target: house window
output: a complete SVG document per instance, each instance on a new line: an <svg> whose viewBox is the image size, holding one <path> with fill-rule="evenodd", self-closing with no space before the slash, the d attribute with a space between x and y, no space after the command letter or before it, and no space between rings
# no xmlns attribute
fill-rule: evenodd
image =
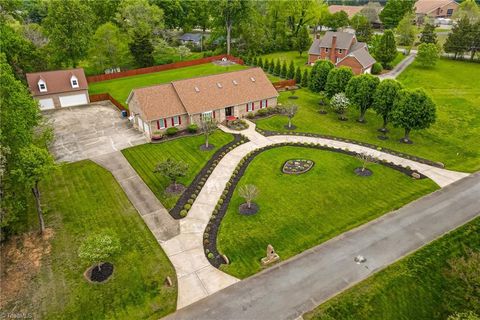
<svg viewBox="0 0 480 320"><path fill-rule="evenodd" d="M208 111L210 112L206 112L202 113L202 120L207 121L207 120L211 120L213 116L212 111Z"/></svg>
<svg viewBox="0 0 480 320"><path fill-rule="evenodd" d="M181 125L180 124L180 116L175 116L173 117L172 118L172 125L175 126Z"/></svg>
<svg viewBox="0 0 480 320"><path fill-rule="evenodd" d="M325 52L328 53L329 52L329 48L325 48Z"/></svg>
<svg viewBox="0 0 480 320"><path fill-rule="evenodd" d="M253 102L251 103L247 103L247 112L250 112L254 110L254 104Z"/></svg>
<svg viewBox="0 0 480 320"><path fill-rule="evenodd" d="M447 16L451 16L453 13L453 9L447 9Z"/></svg>
<svg viewBox="0 0 480 320"><path fill-rule="evenodd" d="M165 129L166 127L166 119L159 119L161 120L157 120L157 129Z"/></svg>
<svg viewBox="0 0 480 320"><path fill-rule="evenodd" d="M260 105L261 110L262 108L266 108L268 105L268 101L266 98L265 100L261 100Z"/></svg>
<svg viewBox="0 0 480 320"><path fill-rule="evenodd" d="M41 79L38 83L38 85L40 92L46 92L47 90L46 83L42 80Z"/></svg>
<svg viewBox="0 0 480 320"><path fill-rule="evenodd" d="M72 76L71 79L70 78L72 88L77 88L79 87L78 80L75 76Z"/></svg>

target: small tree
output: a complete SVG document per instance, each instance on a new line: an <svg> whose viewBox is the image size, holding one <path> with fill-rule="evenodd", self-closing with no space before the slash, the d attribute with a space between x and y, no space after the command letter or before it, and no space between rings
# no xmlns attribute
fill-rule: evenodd
<svg viewBox="0 0 480 320"><path fill-rule="evenodd" d="M258 59L255 55L252 59L252 66L257 66L258 64Z"/></svg>
<svg viewBox="0 0 480 320"><path fill-rule="evenodd" d="M373 95L373 102L372 106L376 113L383 118L383 124L380 130L382 132L387 132L386 126L387 126L394 104L395 100L398 99L400 90L402 90L402 86L400 82L392 79L386 79L381 82L377 87Z"/></svg>
<svg viewBox="0 0 480 320"><path fill-rule="evenodd" d="M281 67L281 62L278 58L275 64L274 73L274 75L279 76L281 76L281 71L282 65Z"/></svg>
<svg viewBox="0 0 480 320"><path fill-rule="evenodd" d="M365 114L367 109L371 107L373 100L373 93L380 82L378 78L372 75L368 74L363 74L351 78L347 85L345 93L352 103L356 105L360 111L358 122L363 123L365 122Z"/></svg>
<svg viewBox="0 0 480 320"><path fill-rule="evenodd" d="M373 156L366 153L360 153L356 155L357 159L361 161L362 165L361 171L364 172L368 164L377 162L377 159Z"/></svg>
<svg viewBox="0 0 480 320"><path fill-rule="evenodd" d="M298 106L294 105L288 105L282 108L282 113L288 117L288 129L291 129L292 127L292 120L298 111Z"/></svg>
<svg viewBox="0 0 480 320"><path fill-rule="evenodd" d="M261 57L258 59L257 66L263 69L263 67L264 63L262 58Z"/></svg>
<svg viewBox="0 0 480 320"><path fill-rule="evenodd" d="M308 30L306 26L303 26L298 33L294 41L295 43L295 47L299 53L300 56L302 56L302 53L306 51L310 46L312 41L309 35Z"/></svg>
<svg viewBox="0 0 480 320"><path fill-rule="evenodd" d="M217 126L216 120L207 118L208 119L202 119L201 124L201 130L205 137L205 148L208 149L210 148L209 142L209 138L212 133L216 130Z"/></svg>
<svg viewBox="0 0 480 320"><path fill-rule="evenodd" d="M378 61L380 61L385 69L391 69L391 63L395 58L397 54L397 50L396 45L395 38L392 30L385 30L384 34L381 37L377 47L376 48L374 54Z"/></svg>
<svg viewBox="0 0 480 320"><path fill-rule="evenodd" d="M245 199L247 206L248 209L251 209L251 204L253 200L257 197L258 197L259 191L256 186L251 184L247 184L240 187L238 191L239 196Z"/></svg>
<svg viewBox="0 0 480 320"><path fill-rule="evenodd" d="M414 43L417 33L416 27L413 23L415 18L415 14L411 13L407 13L402 19L399 23L396 29L396 33L398 37L398 44L406 46L411 47Z"/></svg>
<svg viewBox="0 0 480 320"><path fill-rule="evenodd" d="M282 64L281 70L280 77L285 78L287 78L287 64L285 60Z"/></svg>
<svg viewBox="0 0 480 320"><path fill-rule="evenodd" d="M170 180L173 185L173 190L178 190L177 180L181 177L185 176L189 168L188 164L182 161L178 161L168 158L167 159L157 164L154 171L156 173L158 173Z"/></svg>
<svg viewBox="0 0 480 320"><path fill-rule="evenodd" d="M339 119L342 120L348 120L345 116L346 111L347 111L350 104L349 100L343 92L341 92L336 94L331 98L330 102L330 106L335 113L339 114Z"/></svg>
<svg viewBox="0 0 480 320"><path fill-rule="evenodd" d="M275 68L275 61L272 59L269 64L268 72L271 74L274 74Z"/></svg>
<svg viewBox="0 0 480 320"><path fill-rule="evenodd" d="M305 69L302 76L301 83L301 85L304 89L305 88L309 86L309 81L310 75L308 69Z"/></svg>
<svg viewBox="0 0 480 320"><path fill-rule="evenodd" d="M184 60L183 59L191 54L191 50L187 47L183 45L182 45L177 48L177 52L180 57L180 60Z"/></svg>
<svg viewBox="0 0 480 320"><path fill-rule="evenodd" d="M39 221L39 231L41 235L45 230L45 226L41 204L41 196L39 188L39 182L50 175L56 168L54 160L50 153L45 149L36 146L32 144L21 149L19 153L19 168L15 172L17 179L25 184L25 185L30 187L35 199L35 204Z"/></svg>
<svg viewBox="0 0 480 320"><path fill-rule="evenodd" d="M265 60L265 61L263 65L263 70L266 72L268 72L270 67L270 60L266 59Z"/></svg>
<svg viewBox="0 0 480 320"><path fill-rule="evenodd" d="M310 90L314 92L319 92L325 90L327 79L329 73L334 67L333 63L329 60L317 60L312 68L312 70L309 85Z"/></svg>
<svg viewBox="0 0 480 320"><path fill-rule="evenodd" d="M337 93L344 92L348 83L353 76L353 72L349 67L341 66L342 67L332 69L328 74L326 83L325 88L326 93L328 97L333 97Z"/></svg>
<svg viewBox="0 0 480 320"><path fill-rule="evenodd" d="M294 79L295 75L295 66L293 61L293 59L290 63L287 74L287 79Z"/></svg>
<svg viewBox="0 0 480 320"><path fill-rule="evenodd" d="M436 45L432 43L423 43L419 45L416 59L419 64L423 67L428 68L434 67L436 64L439 58L439 54L438 49Z"/></svg>
<svg viewBox="0 0 480 320"><path fill-rule="evenodd" d="M420 40L421 43L428 43L437 44L437 35L435 31L435 27L433 24L427 23L424 27L421 33Z"/></svg>
<svg viewBox="0 0 480 320"><path fill-rule="evenodd" d="M294 79L295 79L296 84L300 86L302 81L302 72L300 67L297 67L296 70Z"/></svg>
<svg viewBox="0 0 480 320"><path fill-rule="evenodd" d="M436 119L436 108L435 104L432 100L422 89L408 90L405 89L400 91L398 97L395 101L393 110L391 116L391 121L394 126L404 128L405 134L401 141L405 143L412 143L409 137L409 135L412 129L424 129L430 127L430 125L434 123Z"/></svg>
<svg viewBox="0 0 480 320"><path fill-rule="evenodd" d="M86 261L87 263L92 264L100 269L101 269L101 264L118 252L119 252L121 248L119 239L114 233L109 230L105 232L101 233L93 234L87 237L82 243L79 248L78 255L81 259Z"/></svg>

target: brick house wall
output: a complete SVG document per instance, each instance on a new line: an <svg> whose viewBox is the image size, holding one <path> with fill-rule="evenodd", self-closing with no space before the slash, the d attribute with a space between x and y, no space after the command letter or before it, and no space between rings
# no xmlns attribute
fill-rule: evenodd
<svg viewBox="0 0 480 320"><path fill-rule="evenodd" d="M440 7L430 13L429 14L430 17L437 18L447 18L452 16L454 12L458 9L458 4L454 2L451 3L446 5L442 7Z"/></svg>
<svg viewBox="0 0 480 320"><path fill-rule="evenodd" d="M364 68L363 67L358 61L358 60L352 57L347 57L338 64L337 66L345 66L350 67L355 75L358 75L363 73L364 72Z"/></svg>

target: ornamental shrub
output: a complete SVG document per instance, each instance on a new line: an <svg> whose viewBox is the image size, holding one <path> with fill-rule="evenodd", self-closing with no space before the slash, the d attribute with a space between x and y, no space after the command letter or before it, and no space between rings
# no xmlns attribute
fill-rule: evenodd
<svg viewBox="0 0 480 320"><path fill-rule="evenodd" d="M198 132L199 128L197 124L190 124L187 128L188 132L190 133L194 133Z"/></svg>
<svg viewBox="0 0 480 320"><path fill-rule="evenodd" d="M371 71L372 74L376 75L380 74L383 70L383 68L381 64L382 63L377 62L373 64Z"/></svg>
<svg viewBox="0 0 480 320"><path fill-rule="evenodd" d="M166 130L166 134L169 136L173 136L177 134L179 130L179 129L175 127L171 127Z"/></svg>

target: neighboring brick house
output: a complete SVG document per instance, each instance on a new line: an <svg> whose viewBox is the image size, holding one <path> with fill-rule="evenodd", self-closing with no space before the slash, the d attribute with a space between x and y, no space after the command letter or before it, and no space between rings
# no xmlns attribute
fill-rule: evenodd
<svg viewBox="0 0 480 320"><path fill-rule="evenodd" d="M73 106L84 105L89 104L88 85L83 68L78 68L76 69L51 71L25 74L26 76L30 92L35 99L39 101L40 110L45 110Z"/></svg>
<svg viewBox="0 0 480 320"><path fill-rule="evenodd" d="M355 14L360 13L360 11L365 7L361 6L357 6L339 5L331 5L327 7L330 14L333 14L338 12L343 11L347 14L349 18L352 18Z"/></svg>
<svg viewBox="0 0 480 320"><path fill-rule="evenodd" d="M193 123L200 124L201 118L210 118L220 122L224 121L228 116L240 118L259 109L276 106L278 93L260 67L239 71L175 81L170 83L135 89L130 94L127 101L134 126L150 138L155 131L163 132L170 127L176 127L180 129L186 129L188 125Z"/></svg>
<svg viewBox="0 0 480 320"><path fill-rule="evenodd" d="M329 60L337 66L349 66L355 74L370 73L372 65L377 61L369 54L366 43L358 42L354 34L346 32L336 32L328 31L322 39L315 39L310 48L309 51L308 63L313 65L315 61L320 59Z"/></svg>
<svg viewBox="0 0 480 320"><path fill-rule="evenodd" d="M428 16L433 19L440 18L451 18L454 13L458 8L458 3L452 0L418 0L415 4L416 19L418 23L423 23L424 16Z"/></svg>

